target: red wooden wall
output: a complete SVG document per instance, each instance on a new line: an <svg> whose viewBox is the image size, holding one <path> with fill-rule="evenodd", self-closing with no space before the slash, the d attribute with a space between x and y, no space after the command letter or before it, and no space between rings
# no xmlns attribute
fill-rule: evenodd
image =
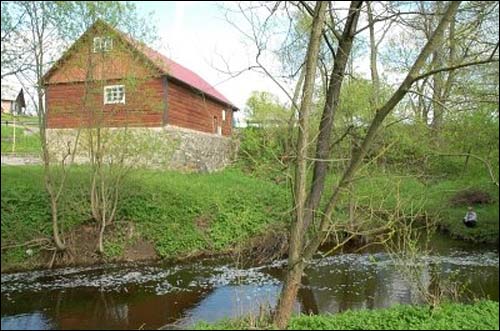
<svg viewBox="0 0 500 331"><path fill-rule="evenodd" d="M105 83L100 82L91 87L86 86L82 83L67 83L50 85L46 87L46 100L48 109L47 124L48 128L75 128L83 126L131 126L135 127L142 126L161 126L163 122L163 114L165 108L163 78L150 78L132 87L127 81L109 81ZM122 83L125 87L125 104L104 104L104 85L117 85Z"/></svg>
<svg viewBox="0 0 500 331"><path fill-rule="evenodd" d="M222 134L226 136L231 135L232 123L232 110L226 105L216 101L209 97L204 96L198 91L186 85L181 84L171 79L167 83L168 88L167 97L168 108L167 113L167 123L172 125L210 133L216 133L216 129L214 126L214 121L222 127ZM224 122L222 119L222 111L226 109L226 117Z"/></svg>

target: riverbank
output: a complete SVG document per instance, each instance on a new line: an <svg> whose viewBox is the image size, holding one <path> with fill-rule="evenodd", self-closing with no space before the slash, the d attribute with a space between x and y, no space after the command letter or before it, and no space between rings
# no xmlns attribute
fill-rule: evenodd
<svg viewBox="0 0 500 331"><path fill-rule="evenodd" d="M105 235L105 256L95 254L98 227L91 219L88 194L89 182L88 168L75 166L70 172L67 185L60 202L62 231L65 239L72 248L70 256L56 261L56 266L60 266L157 259L183 259L232 253L245 249L257 264L264 253L266 257L279 258L279 253L286 249L282 242L286 240L286 223L289 219L290 191L285 185L252 177L235 168L209 174L184 174L176 172L148 170L137 170L125 181L116 223L107 228ZM390 213L397 209L407 215L418 215L435 220L441 230L453 237L479 243L498 243L498 192L487 178L477 177L446 179L436 182L424 182L414 177L374 173L365 176L356 182L356 206L361 213L367 210ZM46 268L53 257L50 249L51 228L49 202L43 186L43 168L39 166L1 166L2 188L2 272ZM476 228L465 228L461 220L469 203L474 206L478 214L479 222ZM339 221L347 220L345 199L336 215ZM266 241L274 244L267 247Z"/></svg>
<svg viewBox="0 0 500 331"><path fill-rule="evenodd" d="M337 314L313 315L300 315L292 317L288 330L415 330L490 330L499 329L498 302L484 300L470 304L446 303L432 309L428 306L397 305L386 309L349 311ZM238 320L225 320L213 324L199 323L194 327L199 330L216 330L273 329L266 322L253 318Z"/></svg>
<svg viewBox="0 0 500 331"><path fill-rule="evenodd" d="M434 222L440 231L447 234L453 238L478 243L486 243L491 244L498 243L499 235L499 193L498 188L485 173L472 173L467 176L450 176L439 179L425 180L415 176L397 175L375 171L364 174L363 178L356 183L355 189L359 205L372 208L374 206L379 210L391 213L397 210L404 215L412 215L427 218ZM462 221L468 206L472 206L478 215L478 225L474 228L468 228L463 225Z"/></svg>
<svg viewBox="0 0 500 331"><path fill-rule="evenodd" d="M275 306L287 268L286 260L277 260L262 265L245 267L234 257L217 257L174 263L163 261L132 263L108 263L94 266L61 268L14 273L2 274L2 329L173 329L189 329L198 322L215 323L223 319L236 319L246 316L257 316ZM296 301L297 313L308 314L336 314L351 309L383 309L398 304L421 302L415 288L400 271L398 264L380 247L373 246L361 252L355 253L344 252L323 258L319 256L311 261ZM496 248L488 248L463 241L457 241L443 235L437 235L430 243L433 253L422 257L422 280L433 289L441 288L460 289L452 298L460 302L470 302L477 299L487 299L498 301L498 253Z"/></svg>
<svg viewBox="0 0 500 331"><path fill-rule="evenodd" d="M187 174L165 171L139 170L132 173L123 185L123 193L115 224L108 227L105 237L105 257L99 257L94 253L97 242L96 225L91 219L88 194L88 169L84 167L74 167L70 171L66 188L61 195L60 208L60 225L66 241L75 244L70 259L62 260L60 266L75 264L90 264L102 262L165 258L183 258L210 253L219 254L228 251L261 234L271 226L287 220L288 195L284 187L246 176L234 169L208 174ZM52 252L44 250L43 241L50 239L51 229L49 201L43 187L43 168L39 166L1 166L2 226L2 271L41 268L46 267ZM14 246L32 242L34 244L4 249L5 246Z"/></svg>

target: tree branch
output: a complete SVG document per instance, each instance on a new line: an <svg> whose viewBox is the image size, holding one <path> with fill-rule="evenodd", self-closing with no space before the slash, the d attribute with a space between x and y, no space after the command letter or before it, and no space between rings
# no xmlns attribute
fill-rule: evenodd
<svg viewBox="0 0 500 331"><path fill-rule="evenodd" d="M442 72L455 70L471 66L487 64L495 62L499 62L498 58L491 58L483 60L468 62L453 66L435 69L415 77L412 81L413 82L417 81L432 75Z"/></svg>

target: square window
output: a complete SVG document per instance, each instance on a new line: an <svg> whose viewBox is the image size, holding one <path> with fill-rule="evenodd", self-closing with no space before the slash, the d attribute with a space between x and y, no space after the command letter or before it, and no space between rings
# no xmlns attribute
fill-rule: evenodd
<svg viewBox="0 0 500 331"><path fill-rule="evenodd" d="M112 50L113 46L113 39L110 37L105 37L104 39L104 43L103 47L104 51L108 51Z"/></svg>
<svg viewBox="0 0 500 331"><path fill-rule="evenodd" d="M125 104L125 92L124 85L114 85L110 86L105 86L104 89L104 103L107 104L115 104L120 103Z"/></svg>
<svg viewBox="0 0 500 331"><path fill-rule="evenodd" d="M101 52L107 52L112 50L113 46L113 41L112 37L106 36L108 37L94 37L93 42L93 51L94 53Z"/></svg>

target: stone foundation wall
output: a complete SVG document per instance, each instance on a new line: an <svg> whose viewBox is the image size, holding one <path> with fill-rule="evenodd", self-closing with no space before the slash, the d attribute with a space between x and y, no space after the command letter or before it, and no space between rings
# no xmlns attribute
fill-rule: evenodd
<svg viewBox="0 0 500 331"><path fill-rule="evenodd" d="M164 127L146 128L104 128L100 130L100 137L104 150L102 154L104 159L108 162L115 162L123 157L126 162L132 166L153 168L172 169L186 171L210 172L222 169L233 161L238 147L238 142L231 138L168 125ZM97 129L47 129L47 140L52 161L59 162L67 155L75 150L75 163L81 164L90 162L90 152L91 141L97 141ZM74 149L76 137L78 137L78 145Z"/></svg>

